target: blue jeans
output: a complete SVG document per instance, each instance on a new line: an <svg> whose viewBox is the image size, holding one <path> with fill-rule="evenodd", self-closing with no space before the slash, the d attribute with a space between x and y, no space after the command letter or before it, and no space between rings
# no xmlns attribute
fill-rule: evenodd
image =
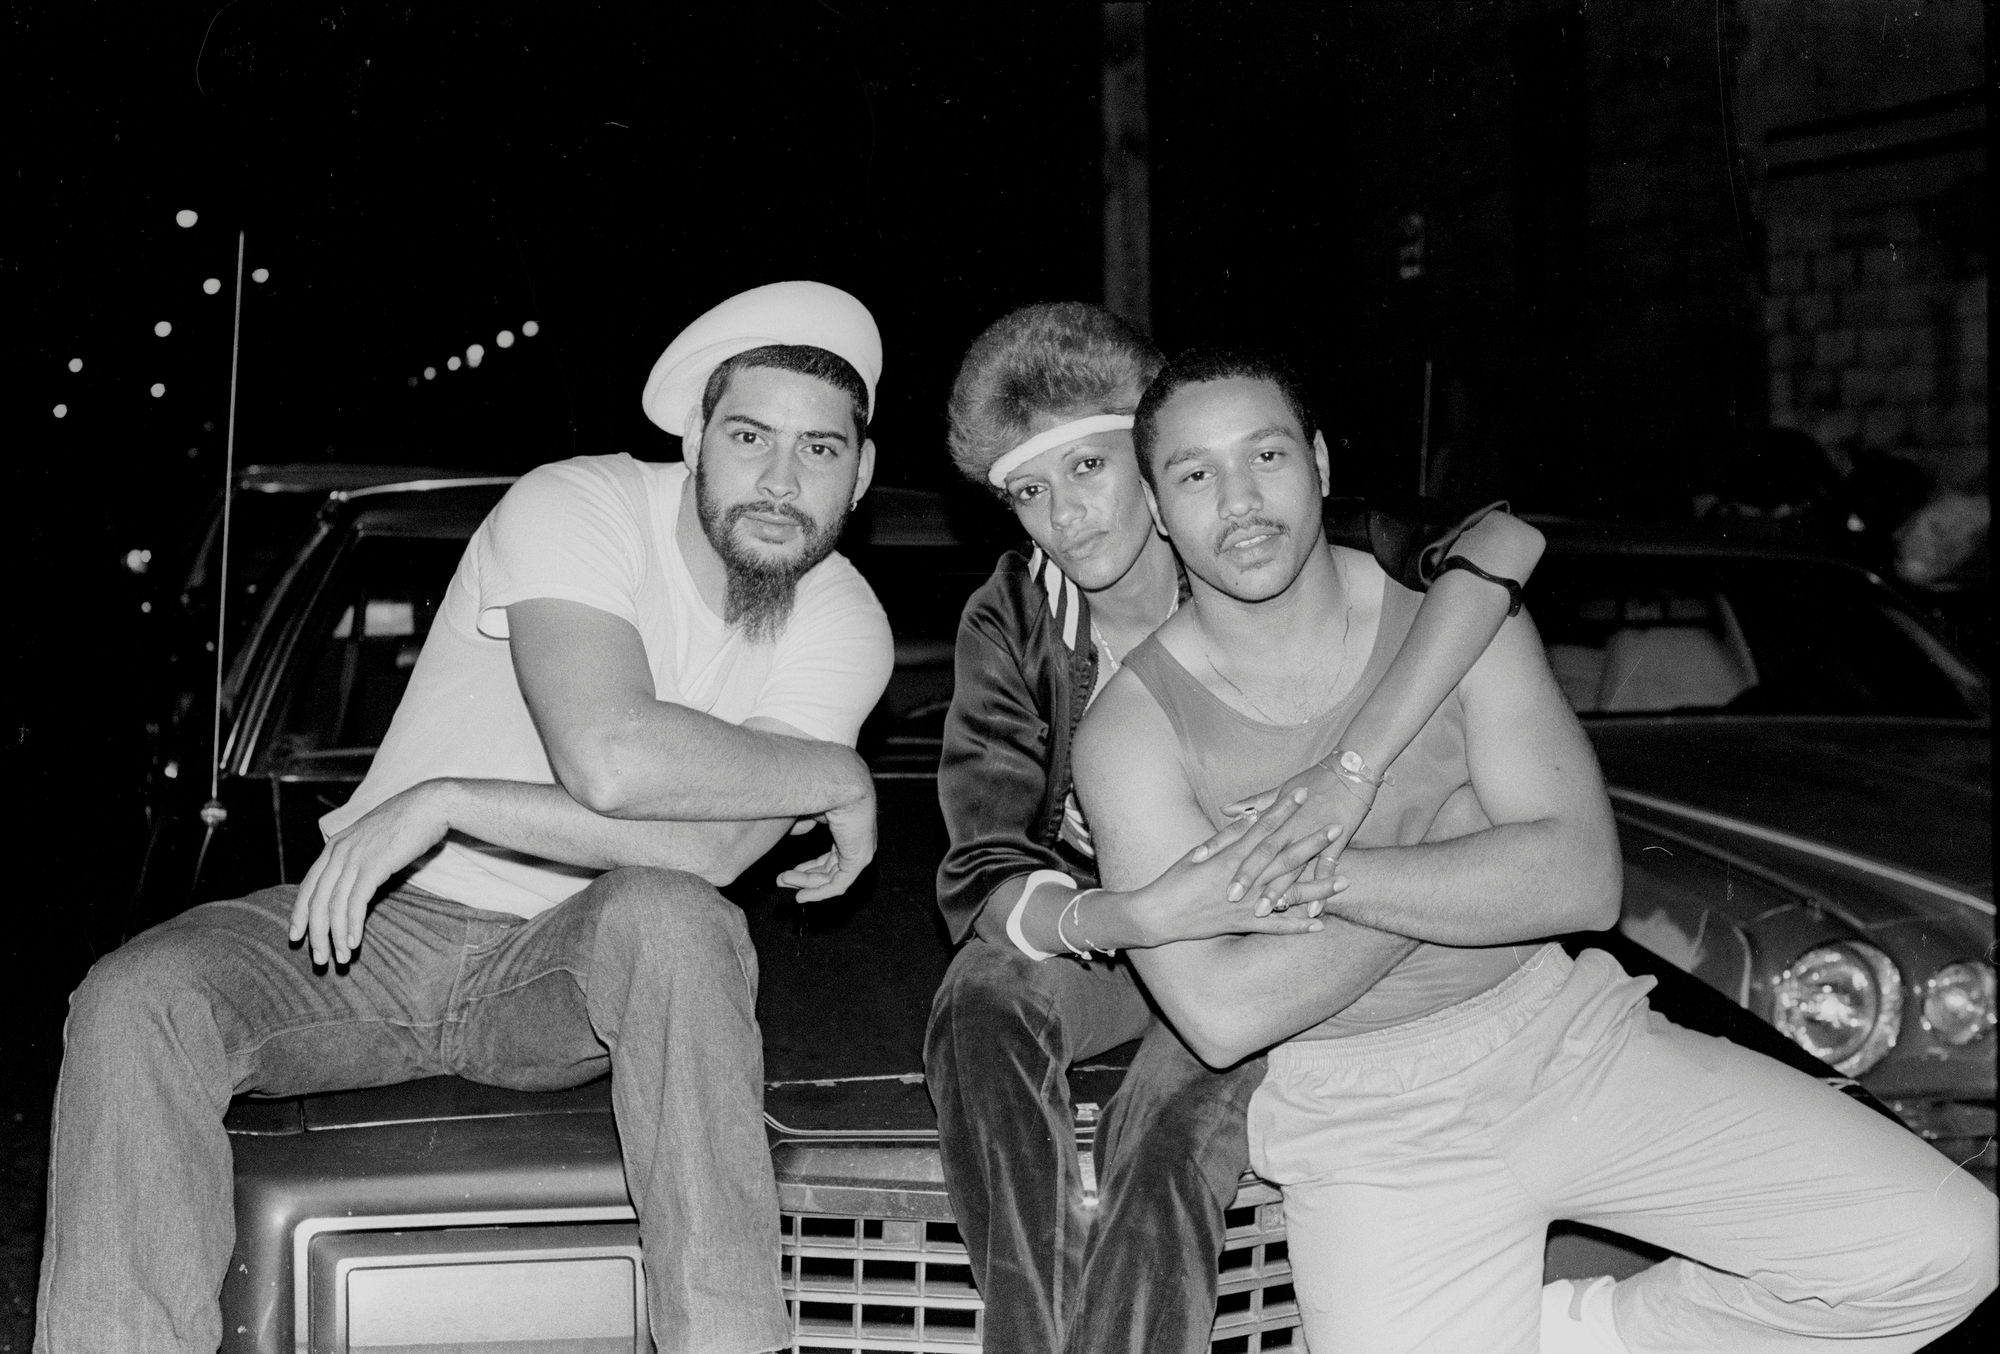
<svg viewBox="0 0 2000 1354"><path fill-rule="evenodd" d="M1196 1354L1209 1349L1227 1207L1247 1164L1245 1109L1265 1070L1261 1057L1219 1074L1202 1065L1152 1012L1130 968L1122 962L1031 961L1017 949L974 937L959 950L936 997L926 1038L926 1076L937 1109L946 1184L985 1308L983 1348L990 1354ZM1081 1185L1066 1075L1069 1066L1137 1038L1142 1044L1098 1128L1100 1197L1094 1221L1078 1206Z"/></svg>
<svg viewBox="0 0 2000 1354"><path fill-rule="evenodd" d="M610 1071L628 1186L640 1219L652 1330L661 1349L748 1354L790 1341L776 1270L778 1210L762 1114L762 1045L754 1014L757 962L742 913L705 882L686 873L633 868L607 873L568 901L532 919L474 909L408 889L377 902L351 966L315 972L305 948L287 942L293 886L201 906L148 931L98 963L72 997L54 1119L48 1215L34 1348L41 1354L212 1354L221 1339L218 1293L234 1243L231 1150L221 1121L233 1094L281 1096L374 1086L445 1073L518 1089L558 1089Z"/></svg>

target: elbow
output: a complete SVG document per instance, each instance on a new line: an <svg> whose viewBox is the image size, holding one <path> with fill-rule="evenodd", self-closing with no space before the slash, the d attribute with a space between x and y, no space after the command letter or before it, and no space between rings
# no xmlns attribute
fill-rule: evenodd
<svg viewBox="0 0 2000 1354"><path fill-rule="evenodd" d="M1496 513L1486 520L1493 526L1493 540L1489 549L1499 567L1496 571L1519 581L1525 581L1532 573L1546 548L1546 538L1537 528L1512 515Z"/></svg>
<svg viewBox="0 0 2000 1354"><path fill-rule="evenodd" d="M1614 839L1608 848L1593 853L1594 858L1576 873L1577 886L1574 904L1577 913L1576 924L1569 929L1580 931L1603 931L1611 929L1618 921L1622 904L1622 861Z"/></svg>
<svg viewBox="0 0 2000 1354"><path fill-rule="evenodd" d="M1203 1012L1190 1015L1175 1027L1191 1051L1207 1066L1218 1071L1232 1067L1263 1049L1270 1041L1251 1028L1250 1024L1228 1012Z"/></svg>
<svg viewBox="0 0 2000 1354"><path fill-rule="evenodd" d="M599 815L617 818L638 818L638 779L627 764L630 759L615 730L597 730L548 749L553 770L562 787L581 805Z"/></svg>
<svg viewBox="0 0 2000 1354"><path fill-rule="evenodd" d="M735 882L746 866L731 860L716 860L703 863L693 872L717 888L727 887Z"/></svg>
<svg viewBox="0 0 2000 1354"><path fill-rule="evenodd" d="M631 796L619 777L604 767L560 769L558 776L565 790L584 807L597 814L608 817L626 817L631 807Z"/></svg>

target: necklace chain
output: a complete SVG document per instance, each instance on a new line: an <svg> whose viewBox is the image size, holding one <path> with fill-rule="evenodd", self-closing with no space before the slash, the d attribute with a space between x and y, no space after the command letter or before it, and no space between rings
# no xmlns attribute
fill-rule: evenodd
<svg viewBox="0 0 2000 1354"><path fill-rule="evenodd" d="M1216 662L1205 640L1197 629L1197 640L1204 658L1212 672L1240 696L1269 724L1283 726L1307 723L1330 707L1331 702L1315 710L1300 722L1276 719L1253 697L1223 671ZM1346 595L1343 616L1343 625L1340 643L1341 658L1333 676L1325 688L1329 692L1337 688L1344 671L1347 658L1347 641L1351 630L1352 592L1336 555L1334 563Z"/></svg>

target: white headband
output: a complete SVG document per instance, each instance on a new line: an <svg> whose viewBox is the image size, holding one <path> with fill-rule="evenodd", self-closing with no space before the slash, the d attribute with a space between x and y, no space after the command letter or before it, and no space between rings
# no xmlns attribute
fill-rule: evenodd
<svg viewBox="0 0 2000 1354"><path fill-rule="evenodd" d="M1045 451L1095 433L1128 430L1134 426L1134 419L1131 415L1101 414L1078 419L1055 426L1031 438L999 457L989 469L988 479L996 487L1003 487L1008 474Z"/></svg>

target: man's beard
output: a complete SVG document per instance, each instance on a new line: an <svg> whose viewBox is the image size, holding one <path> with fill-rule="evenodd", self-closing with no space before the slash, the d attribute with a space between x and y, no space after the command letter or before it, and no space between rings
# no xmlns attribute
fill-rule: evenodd
<svg viewBox="0 0 2000 1354"><path fill-rule="evenodd" d="M832 553L850 512L845 508L831 521L822 525L796 506L763 500L734 504L725 509L711 499L703 463L697 462L694 477L698 518L708 540L721 559L726 571L724 623L740 628L752 643L774 642L783 631L794 606L797 581ZM768 559L740 544L735 535L736 523L751 512L786 517L799 527L803 544L794 556L784 559Z"/></svg>

